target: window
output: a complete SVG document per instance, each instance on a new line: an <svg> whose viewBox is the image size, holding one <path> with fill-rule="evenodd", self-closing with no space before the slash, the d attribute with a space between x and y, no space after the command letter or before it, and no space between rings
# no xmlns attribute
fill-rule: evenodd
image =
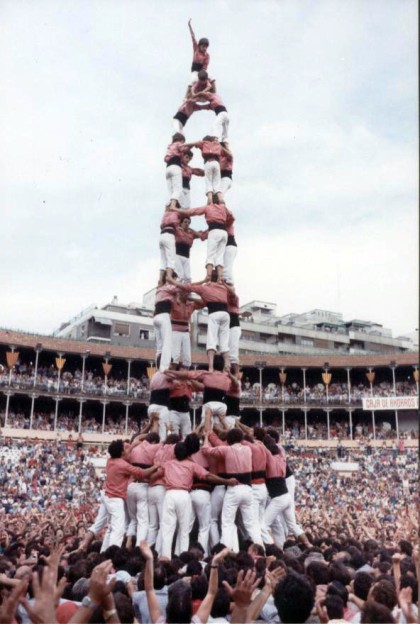
<svg viewBox="0 0 420 624"><path fill-rule="evenodd" d="M114 330L114 335L124 336L128 336L129 334L129 324L127 323L115 323Z"/></svg>
<svg viewBox="0 0 420 624"><path fill-rule="evenodd" d="M149 332L148 330L140 329L139 336L140 339L143 340L149 340Z"/></svg>

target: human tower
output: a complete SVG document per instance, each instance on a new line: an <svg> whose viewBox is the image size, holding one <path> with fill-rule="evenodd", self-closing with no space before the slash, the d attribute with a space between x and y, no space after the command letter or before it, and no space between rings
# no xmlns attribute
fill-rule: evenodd
<svg viewBox="0 0 420 624"><path fill-rule="evenodd" d="M165 155L169 197L161 223L160 239L161 263L155 306L154 323L157 342L157 369L150 381L149 421L143 430L129 445L118 439L110 444L103 498L96 521L89 531L89 541L108 523L108 529L102 545L103 552L111 545L121 546L126 533L127 547L147 541L161 557L171 558L173 539L176 532L176 555L188 549L190 533L196 518L198 525L198 540L206 555L220 542L237 552L239 548L238 528L235 518L240 514L243 537L250 539L263 552L263 544L283 544L288 533L309 545L302 528L297 524L294 509L294 479L279 441L278 432L246 427L239 419L240 382L239 365L239 302L234 288L233 263L236 253L233 213L226 207L225 196L231 185L233 157L228 145L228 113L208 72L209 59L207 38L196 41L190 22L189 26L193 43L192 77L185 98L174 117L175 133ZM191 370L191 353L189 323L193 311L204 306L208 309L207 353L209 370ZM186 143L184 131L189 116L203 109L213 110L216 118L210 133L197 143ZM189 253L194 239L207 240L206 274L201 282L192 284L189 263ZM207 202L203 207L189 209L189 185L193 175L204 177ZM191 433L190 402L193 390L203 390L203 408L201 424ZM201 150L204 162L203 169L192 169L189 164L193 148ZM191 216L204 215L208 228L198 232L190 228ZM129 524L125 522L127 508Z"/></svg>
<svg viewBox="0 0 420 624"><path fill-rule="evenodd" d="M229 412L232 424L239 413L239 341L241 332L239 317L239 300L234 287L234 262L237 251L234 229L235 217L226 204L225 197L232 184L233 156L228 143L229 116L224 102L216 90L216 80L208 74L210 56L208 52L209 42L205 37L197 42L190 20L189 25L193 46L193 58L190 81L183 101L173 118L174 133L164 158L169 196L160 225L159 247L161 259L154 314L157 372L151 380L151 399L148 414L159 414L159 435L165 439L167 429L187 435L190 431L189 401L193 390L204 386L204 405L210 404L214 415ZM192 312L205 307L209 310L206 347L208 362L208 371L191 372L191 345L189 327ZM186 143L185 128L190 116L203 110L212 110L215 116L210 132L199 141ZM191 284L190 252L195 240L207 241L206 272L200 282ZM193 176L204 178L207 203L202 207L190 208L190 187ZM205 231L191 229L191 218L200 215L204 216L207 226ZM190 166L194 148L200 150L203 160L203 168L194 168ZM180 378L177 384L172 383L177 370ZM217 351L223 357L215 359Z"/></svg>

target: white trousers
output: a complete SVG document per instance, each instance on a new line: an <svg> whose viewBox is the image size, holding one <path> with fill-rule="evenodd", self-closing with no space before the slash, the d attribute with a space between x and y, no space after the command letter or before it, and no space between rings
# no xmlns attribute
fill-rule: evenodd
<svg viewBox="0 0 420 624"><path fill-rule="evenodd" d="M191 273L190 258L184 257L185 256L175 255L175 270L180 280L187 283L191 282Z"/></svg>
<svg viewBox="0 0 420 624"><path fill-rule="evenodd" d="M175 236L172 234L167 232L165 233L161 233L159 238L160 260L160 270L164 271L167 267L175 270L176 266L176 259Z"/></svg>
<svg viewBox="0 0 420 624"><path fill-rule="evenodd" d="M251 484L254 513L255 522L258 522L262 534L263 532L264 520L264 516L268 498L268 492L265 483L259 484Z"/></svg>
<svg viewBox="0 0 420 624"><path fill-rule="evenodd" d="M170 200L174 199L179 201L182 191L182 168L178 165L172 164L166 168L166 177L168 189L170 196Z"/></svg>
<svg viewBox="0 0 420 624"><path fill-rule="evenodd" d="M305 532L297 523L292 513L292 501L289 493L276 497L271 500L265 511L264 517L263 538L265 543L271 543L275 542L278 546L282 547L285 540L285 533L282 526L282 519L278 516L282 515L287 527L287 534L291 533L297 537ZM271 528L272 538L266 529Z"/></svg>
<svg viewBox="0 0 420 624"><path fill-rule="evenodd" d="M222 529L221 542L226 546L238 552L237 541L237 530L235 522L236 514L238 510L241 512L243 524L250 539L255 543L262 544L261 532L254 520L252 489L249 485L240 484L240 485L227 487L223 503L222 516Z"/></svg>
<svg viewBox="0 0 420 624"><path fill-rule="evenodd" d="M241 334L241 326L236 326L229 329L229 345L230 359L231 363L239 363L239 346Z"/></svg>
<svg viewBox="0 0 420 624"><path fill-rule="evenodd" d="M109 516L105 504L104 499L105 495L103 490L101 490L100 497L100 505L94 523L90 526L88 530L93 533L96 537L100 532L103 529L107 526L109 520Z"/></svg>
<svg viewBox="0 0 420 624"><path fill-rule="evenodd" d="M125 512L125 501L121 498L113 498L104 496L104 504L110 519L108 530L101 547L101 552L103 552L110 546L115 545L121 547L123 541L125 530L125 523L126 519Z"/></svg>
<svg viewBox="0 0 420 624"><path fill-rule="evenodd" d="M202 405L202 415L201 419L203 423L204 422L207 409L210 409L212 413L212 424L219 421L218 416L225 416L227 411L227 407L225 403L217 401L210 401ZM220 487L225 487L224 485Z"/></svg>
<svg viewBox="0 0 420 624"><path fill-rule="evenodd" d="M187 332L172 331L172 353L171 355L173 362L178 363L181 361L184 366L189 368L191 365L191 345L190 334L187 330ZM182 358L180 357L182 352Z"/></svg>
<svg viewBox="0 0 420 624"><path fill-rule="evenodd" d="M232 186L232 178L231 178L227 176L222 176L221 179L221 191L224 196L228 191L229 191Z"/></svg>
<svg viewBox="0 0 420 624"><path fill-rule="evenodd" d="M182 209L190 209L191 205L190 196L190 189L184 188L182 188L182 190L179 202Z"/></svg>
<svg viewBox="0 0 420 624"><path fill-rule="evenodd" d="M290 475L286 480L286 485L291 498L291 506L290 513L293 520L296 524L295 499L295 491L296 483L294 475ZM286 535L288 534L288 530L283 514L280 519L282 520L284 530Z"/></svg>
<svg viewBox="0 0 420 624"><path fill-rule="evenodd" d="M225 494L226 487L222 485L216 485L211 493L211 506L210 529L210 546L212 547L219 543L220 541L219 521L223 506L223 502Z"/></svg>
<svg viewBox="0 0 420 624"><path fill-rule="evenodd" d="M166 438L167 435L166 424L169 423L169 412L168 407L156 404L149 404L147 412L149 419L152 413L157 413L159 420L159 431L160 441L163 442Z"/></svg>
<svg viewBox="0 0 420 624"><path fill-rule="evenodd" d="M185 490L176 489L174 490L167 490L163 505L163 513L161 525L162 535L162 557L172 558L172 543L177 525L179 530L179 544L180 552L187 551L189 546L189 537L191 506L191 500L189 492Z"/></svg>
<svg viewBox="0 0 420 624"><path fill-rule="evenodd" d="M144 483L133 482L128 485L127 492L127 508L130 521L127 530L127 535L132 536L136 535L136 542L138 546L141 541L146 539L148 534L149 519L148 506L148 484Z"/></svg>
<svg viewBox="0 0 420 624"><path fill-rule="evenodd" d="M198 489L196 490L192 490L190 494L192 506L192 515L190 525L190 531L192 530L195 518L197 518L199 530L198 535L198 541L204 549L204 556L208 556L208 547L210 531L211 513L211 492L204 490Z"/></svg>
<svg viewBox="0 0 420 624"><path fill-rule="evenodd" d="M222 111L216 115L213 125L212 131L212 135L217 137L221 143L221 141L229 140L228 139L229 121L229 117L227 111Z"/></svg>
<svg viewBox="0 0 420 624"><path fill-rule="evenodd" d="M154 486L149 486L148 493L149 522L147 540L151 546L155 543L155 548L159 555L161 555L162 543L162 538L160 529L161 525L163 509L163 504L166 491L164 485L158 485Z"/></svg>
<svg viewBox="0 0 420 624"><path fill-rule="evenodd" d="M234 245L226 245L224 253L223 264L223 276L224 280L230 284L234 284L233 267L234 263L237 253L237 247Z"/></svg>
<svg viewBox="0 0 420 624"><path fill-rule="evenodd" d="M210 192L215 193L220 192L221 188L221 178L220 165L217 160L207 161L204 165L205 181L205 190L206 194Z"/></svg>
<svg viewBox="0 0 420 624"><path fill-rule="evenodd" d="M177 118L173 118L172 121L172 126L175 133L179 133L183 135L184 135L184 126L182 122L178 119Z"/></svg>
<svg viewBox="0 0 420 624"><path fill-rule="evenodd" d="M154 316L153 320L156 342L156 357L161 354L160 366L159 370L163 372L168 369L171 361L172 351L172 327L169 313L164 312Z"/></svg>
<svg viewBox="0 0 420 624"><path fill-rule="evenodd" d="M174 410L170 410L169 415L169 421L172 426L172 431L177 434L181 432L182 437L184 437L190 433L192 429L191 424L190 412L181 412Z"/></svg>
<svg viewBox="0 0 420 624"><path fill-rule="evenodd" d="M209 314L208 319L207 339L206 346L207 351L210 350L217 350L217 345L219 345L219 350L222 354L229 352L229 324L230 320L229 315L226 311L219 311Z"/></svg>
<svg viewBox="0 0 420 624"><path fill-rule="evenodd" d="M208 235L207 244L207 252L206 265L210 264L214 267L219 266L224 266L224 258L226 247L227 240L228 236L226 231L221 229L215 229L209 231Z"/></svg>

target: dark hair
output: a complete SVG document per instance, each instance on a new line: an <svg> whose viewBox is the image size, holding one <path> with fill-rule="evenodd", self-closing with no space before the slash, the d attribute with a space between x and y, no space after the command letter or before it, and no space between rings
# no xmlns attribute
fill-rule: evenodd
<svg viewBox="0 0 420 624"><path fill-rule="evenodd" d="M154 569L153 584L154 582L154 589L162 589L166 584L167 575L164 567L162 564L158 564Z"/></svg>
<svg viewBox="0 0 420 624"><path fill-rule="evenodd" d="M186 575L187 577L194 576L198 576L202 575L203 569L201 563L195 559L191 559L188 563L186 567Z"/></svg>
<svg viewBox="0 0 420 624"><path fill-rule="evenodd" d="M412 602L417 604L418 600L418 583L417 579L413 576L408 574L405 574L400 576L400 588L408 587L412 587Z"/></svg>
<svg viewBox="0 0 420 624"><path fill-rule="evenodd" d="M230 604L230 599L229 595L224 587L220 587L217 592L212 606L211 613L211 618L221 618L225 617L229 614Z"/></svg>
<svg viewBox="0 0 420 624"><path fill-rule="evenodd" d="M338 581L345 586L351 583L351 575L349 571L345 565L341 563L337 562L332 562L329 567L330 577L330 581Z"/></svg>
<svg viewBox="0 0 420 624"><path fill-rule="evenodd" d="M374 584L371 593L371 598L377 602L381 603L388 607L391 611L396 606L397 602L397 595L396 590L394 585L391 580L382 580Z"/></svg>
<svg viewBox="0 0 420 624"><path fill-rule="evenodd" d="M172 136L172 142L176 142L180 141L185 142L185 138L184 135L178 132Z"/></svg>
<svg viewBox="0 0 420 624"><path fill-rule="evenodd" d="M192 615L191 586L182 581L177 581L168 589L168 601L166 609L166 622L169 624L184 622L190 622Z"/></svg>
<svg viewBox="0 0 420 624"><path fill-rule="evenodd" d="M309 580L303 575L293 573L289 573L281 579L274 591L274 601L281 621L291 624L300 624L305 622L309 617L314 606L315 601L314 590Z"/></svg>
<svg viewBox="0 0 420 624"><path fill-rule="evenodd" d="M148 433L145 439L148 442L152 444L161 442L160 441L160 437L158 433L156 432L152 432Z"/></svg>
<svg viewBox="0 0 420 624"><path fill-rule="evenodd" d="M209 46L209 40L206 38L200 38L198 42L198 46L205 45Z"/></svg>
<svg viewBox="0 0 420 624"><path fill-rule="evenodd" d="M279 434L277 430L271 427L270 427L266 429L266 433L274 439L276 443L278 443L280 438Z"/></svg>
<svg viewBox="0 0 420 624"><path fill-rule="evenodd" d="M264 430L263 428L259 426L255 426L253 429L253 432L254 438L260 441L263 441L265 434Z"/></svg>
<svg viewBox="0 0 420 624"><path fill-rule="evenodd" d="M361 612L361 624L388 624L394 621L393 617L392 612L389 608L384 605L373 600L369 600L364 603Z"/></svg>
<svg viewBox="0 0 420 624"><path fill-rule="evenodd" d="M207 71L202 69L202 70L199 71L197 75L199 80L203 81L208 79L208 75Z"/></svg>
<svg viewBox="0 0 420 624"><path fill-rule="evenodd" d="M401 553L405 554L410 557L412 556L413 548L412 544L407 540L403 539L399 541L398 545L400 549Z"/></svg>
<svg viewBox="0 0 420 624"><path fill-rule="evenodd" d="M200 447L200 443L198 435L195 433L191 433L186 436L184 440L184 444L186 445L188 453L188 455L191 455L199 451Z"/></svg>
<svg viewBox="0 0 420 624"><path fill-rule="evenodd" d="M332 581L327 588L327 595L338 596L342 601L345 607L347 605L349 593L347 589L341 582L337 581Z"/></svg>
<svg viewBox="0 0 420 624"><path fill-rule="evenodd" d="M203 600L206 595L208 588L208 583L207 579L203 573L199 576L194 576L191 581L191 584L192 600Z"/></svg>
<svg viewBox="0 0 420 624"><path fill-rule="evenodd" d="M317 585L323 584L324 585L328 584L329 580L329 570L327 564L322 562L314 560L309 563L306 570L307 574L313 581Z"/></svg>
<svg viewBox="0 0 420 624"><path fill-rule="evenodd" d="M366 572L361 571L356 573L353 582L353 589L355 596L363 600L367 600L368 595L371 587L374 581L372 575Z"/></svg>
<svg viewBox="0 0 420 624"><path fill-rule="evenodd" d="M330 619L342 619L344 616L344 604L341 598L337 595L327 595L324 601L324 605L327 611L328 617Z"/></svg>
<svg viewBox="0 0 420 624"><path fill-rule="evenodd" d="M132 600L126 595L121 592L115 592L114 594L115 606L120 622L133 622L135 617L133 605Z"/></svg>
<svg viewBox="0 0 420 624"><path fill-rule="evenodd" d="M108 447L108 453L110 454L111 458L121 458L124 450L124 444L122 439L118 439L111 442Z"/></svg>
<svg viewBox="0 0 420 624"><path fill-rule="evenodd" d="M243 439L243 433L240 429L234 428L230 430L229 430L227 434L227 441L228 445L232 445L236 443L241 442Z"/></svg>
<svg viewBox="0 0 420 624"><path fill-rule="evenodd" d="M182 461L188 457L188 452L186 444L183 442L178 442L175 444L175 448L174 450L175 456L178 461Z"/></svg>
<svg viewBox="0 0 420 624"><path fill-rule="evenodd" d="M180 441L180 437L178 434L172 433L166 437L165 444L175 444Z"/></svg>

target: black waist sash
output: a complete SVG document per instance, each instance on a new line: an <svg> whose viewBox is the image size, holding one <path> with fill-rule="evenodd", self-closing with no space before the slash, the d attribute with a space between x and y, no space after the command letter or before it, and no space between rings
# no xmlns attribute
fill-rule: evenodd
<svg viewBox="0 0 420 624"><path fill-rule="evenodd" d="M232 179L232 170L221 169L221 177L227 177L231 179Z"/></svg>
<svg viewBox="0 0 420 624"><path fill-rule="evenodd" d="M231 328L236 327L240 327L240 325L239 314L235 313L229 313L230 315L230 323L229 327Z"/></svg>
<svg viewBox="0 0 420 624"><path fill-rule="evenodd" d="M163 313L169 313L170 315L171 309L171 301L169 300L163 300L165 301L160 301L155 304L154 315L157 315Z"/></svg>
<svg viewBox="0 0 420 624"><path fill-rule="evenodd" d="M179 120L184 126L186 124L189 118L190 117L181 111L179 111L174 115L174 119L175 119Z"/></svg>
<svg viewBox="0 0 420 624"><path fill-rule="evenodd" d="M209 314L220 311L227 311L227 303L221 302L208 302L207 305L208 310Z"/></svg>
<svg viewBox="0 0 420 624"><path fill-rule="evenodd" d="M251 471L247 473L241 473L233 474L227 473L226 479L227 478L235 478L242 484L249 485L250 487L251 483L252 477Z"/></svg>
<svg viewBox="0 0 420 624"><path fill-rule="evenodd" d="M240 414L240 398L235 396L227 395L225 397L225 403L227 407L227 415L239 416Z"/></svg>
<svg viewBox="0 0 420 624"><path fill-rule="evenodd" d="M172 410L179 412L189 412L189 397L185 395L177 397L170 397L169 404L169 408Z"/></svg>
<svg viewBox="0 0 420 624"><path fill-rule="evenodd" d="M151 391L150 396L150 404L154 404L168 407L170 400L169 387L164 389L156 389Z"/></svg>
<svg viewBox="0 0 420 624"><path fill-rule="evenodd" d="M203 64L195 61L192 62L191 71L194 72L199 71L203 68Z"/></svg>
<svg viewBox="0 0 420 624"><path fill-rule="evenodd" d="M179 165L177 166L181 167L181 158L178 156L173 156L168 160L166 164L168 168L171 165Z"/></svg>
<svg viewBox="0 0 420 624"><path fill-rule="evenodd" d="M191 246L186 243L180 242L176 242L175 245L176 250L176 254L184 257L189 258L190 256L190 252Z"/></svg>
<svg viewBox="0 0 420 624"><path fill-rule="evenodd" d="M252 479L265 479L266 477L266 472L263 470L259 471L252 471Z"/></svg>
<svg viewBox="0 0 420 624"><path fill-rule="evenodd" d="M266 484L269 495L272 498L278 497L288 493L287 484L286 486L285 478L281 477L272 477L270 478L266 478Z"/></svg>
<svg viewBox="0 0 420 624"><path fill-rule="evenodd" d="M208 227L209 231L211 230L220 229L226 231L227 229L226 225L224 223L220 222L208 222Z"/></svg>
<svg viewBox="0 0 420 624"><path fill-rule="evenodd" d="M142 468L143 469L147 469L151 467L152 467L153 464L138 463L134 462L131 464L136 467Z"/></svg>
<svg viewBox="0 0 420 624"><path fill-rule="evenodd" d="M203 404L213 401L222 402L224 402L225 398L225 394L224 390L216 388L206 387L205 386L203 393Z"/></svg>
<svg viewBox="0 0 420 624"><path fill-rule="evenodd" d="M205 164L206 163L212 161L219 161L220 159L221 158L217 155L211 154L212 155L207 155L203 154L203 159Z"/></svg>

